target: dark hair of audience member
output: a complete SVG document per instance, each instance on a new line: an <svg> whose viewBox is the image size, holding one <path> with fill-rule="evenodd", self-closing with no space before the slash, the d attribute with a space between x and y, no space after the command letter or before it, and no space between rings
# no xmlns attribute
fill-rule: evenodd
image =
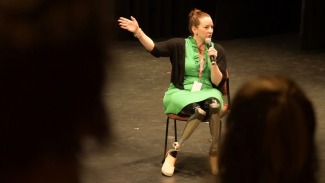
<svg viewBox="0 0 325 183"><path fill-rule="evenodd" d="M316 182L315 174L318 168L314 140L316 120L312 104L303 92L294 81L284 76L265 76L253 80L243 85L238 91L232 104L232 109L230 114L226 123L226 132L222 146L219 162L220 178L220 182L225 183L307 183Z"/></svg>
<svg viewBox="0 0 325 183"><path fill-rule="evenodd" d="M77 177L71 174L77 174L78 165L77 154L82 151L81 142L84 137L88 136L93 137L99 142L103 142L108 139L109 131L107 127L107 115L103 106L102 95L107 56L106 50L107 38L104 34L107 30L103 8L101 0L82 0L78 1L66 0L51 1L39 0L28 0L26 1L1 1L0 14L0 102L0 182L17 182L21 181L19 177L30 178L35 167L43 167L37 176L46 176L47 165L56 162L62 162L64 166L57 164L55 176L52 175L48 182L53 181L64 182L63 176L72 175L68 182L78 182Z"/></svg>

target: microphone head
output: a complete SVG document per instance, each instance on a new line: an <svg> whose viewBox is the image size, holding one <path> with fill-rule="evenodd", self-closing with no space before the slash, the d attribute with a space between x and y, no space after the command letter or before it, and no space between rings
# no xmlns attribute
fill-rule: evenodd
<svg viewBox="0 0 325 183"><path fill-rule="evenodd" d="M205 41L206 44L211 44L211 38L206 38Z"/></svg>

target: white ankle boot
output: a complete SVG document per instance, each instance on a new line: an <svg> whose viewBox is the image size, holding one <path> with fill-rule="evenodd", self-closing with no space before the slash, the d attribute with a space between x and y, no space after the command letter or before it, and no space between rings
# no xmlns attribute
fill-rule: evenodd
<svg viewBox="0 0 325 183"><path fill-rule="evenodd" d="M177 153L177 151L173 149L171 149L166 153L166 157L163 165L161 170L164 175L168 176L172 176L174 172L176 160L178 158L172 156L171 153Z"/></svg>

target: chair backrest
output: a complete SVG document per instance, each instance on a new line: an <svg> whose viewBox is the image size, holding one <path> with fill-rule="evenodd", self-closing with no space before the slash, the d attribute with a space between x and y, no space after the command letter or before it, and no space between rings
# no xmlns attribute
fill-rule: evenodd
<svg viewBox="0 0 325 183"><path fill-rule="evenodd" d="M228 95L227 87L229 78L229 74L227 70L227 77L226 81L219 90L222 94L223 95Z"/></svg>
<svg viewBox="0 0 325 183"><path fill-rule="evenodd" d="M223 96L227 96L228 102L228 107L230 110L230 100L229 85L229 74L227 69L227 77L226 81L223 85L219 90L222 94Z"/></svg>

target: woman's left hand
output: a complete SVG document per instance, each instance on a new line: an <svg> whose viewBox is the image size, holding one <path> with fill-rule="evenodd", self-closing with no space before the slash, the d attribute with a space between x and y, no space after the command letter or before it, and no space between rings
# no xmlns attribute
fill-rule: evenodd
<svg viewBox="0 0 325 183"><path fill-rule="evenodd" d="M210 47L207 51L207 53L210 59L210 56L214 56L214 57L216 61L217 55L217 51L214 47Z"/></svg>

